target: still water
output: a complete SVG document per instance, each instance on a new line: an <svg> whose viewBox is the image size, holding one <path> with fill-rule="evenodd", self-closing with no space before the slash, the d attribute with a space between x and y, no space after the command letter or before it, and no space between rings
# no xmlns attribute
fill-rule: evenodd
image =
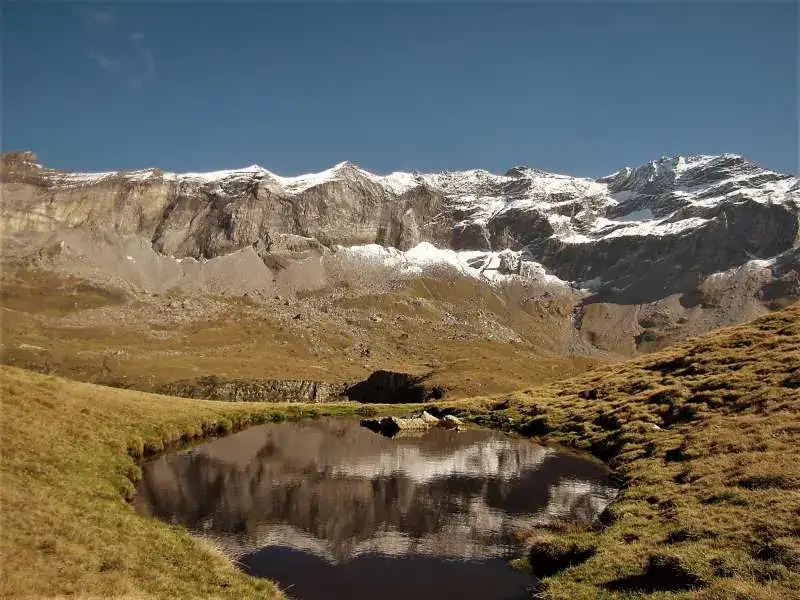
<svg viewBox="0 0 800 600"><path fill-rule="evenodd" d="M361 427L357 420L331 418L254 427L228 437L165 456L145 464L134 504L138 511L212 537L238 558L246 572L275 580L290 597L307 600L339 598L381 600L458 598L462 600L515 600L530 597L531 578L507 567L507 560L522 553L521 539L536 525L555 520L591 522L615 495L607 468L599 462L484 429L457 431L435 428L423 434L388 439Z"/></svg>

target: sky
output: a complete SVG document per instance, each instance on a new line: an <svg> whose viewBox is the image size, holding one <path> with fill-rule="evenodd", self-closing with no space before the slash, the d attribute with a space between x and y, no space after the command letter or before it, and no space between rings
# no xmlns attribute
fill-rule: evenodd
<svg viewBox="0 0 800 600"><path fill-rule="evenodd" d="M523 164L550 171L596 177L668 155L737 153L780 172L798 172L798 4L794 2L624 2L406 3L128 2L117 4L42 3L2 0L1 149L32 149L44 165L63 169L93 171L157 167L171 171L207 171L259 164L283 176L318 171L348 159L373 172L483 168L498 173Z"/></svg>

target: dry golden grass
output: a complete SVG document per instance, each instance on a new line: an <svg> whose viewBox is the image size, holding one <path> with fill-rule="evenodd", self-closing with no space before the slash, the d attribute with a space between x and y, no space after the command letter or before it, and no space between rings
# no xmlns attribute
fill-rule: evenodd
<svg viewBox="0 0 800 600"><path fill-rule="evenodd" d="M597 531L535 532L531 560L534 572L547 573L548 597L569 599L631 597L719 599L738 598L800 598L800 303L747 324L709 334L665 351L543 387L497 397L481 398L448 405L457 413L479 423L536 436L593 452L608 461L619 474L623 492L604 517L606 526Z"/></svg>
<svg viewBox="0 0 800 600"><path fill-rule="evenodd" d="M127 501L140 474L134 458L195 437L231 431L252 423L311 414L309 406L231 403L181 399L79 383L9 367L0 367L0 392L2 396L2 460L0 464L0 504L3 510L0 537L1 570L0 597L193 598L269 598L281 596L269 581L249 577L233 568L224 556L183 529L136 515ZM320 414L350 413L359 409L355 404L314 406Z"/></svg>
<svg viewBox="0 0 800 600"><path fill-rule="evenodd" d="M607 460L620 476L622 492L595 531L572 527L532 532L531 567L545 577L549 598L696 598L701 600L800 598L800 304L747 324L710 334L668 350L533 390L442 404L472 421L588 450ZM81 597L272 597L278 593L270 583L248 578L184 530L137 516L125 501L139 472L131 456L205 433L230 430L270 418L311 410L306 406L221 403L173 398L99 387L2 366L2 461L0 465L3 526L0 535L3 563L0 594L4 597L77 595ZM319 412L353 412L354 405L315 405ZM412 407L394 406L390 411L401 415Z"/></svg>
<svg viewBox="0 0 800 600"><path fill-rule="evenodd" d="M133 299L82 280L35 269L17 269L4 273L0 281L1 363L89 382L153 391L170 382L212 375L227 379L307 379L340 383L361 381L376 369L388 369L419 374L432 373L430 384L447 387L449 396L455 398L509 391L569 377L609 361L594 357L548 355L544 350L561 346L569 324L570 305L562 301L528 303L522 309L515 300L499 295L473 280L442 281L419 279L394 292L330 302L329 313L320 313L301 300L287 308L280 300L257 306L237 298L214 298L225 308L218 314L168 309L169 297ZM524 334L526 342L458 338L458 334L474 331L477 325L462 321L479 319L482 312ZM453 326L444 321L447 315L456 315L463 323ZM147 321L147 314L162 320L158 325ZM103 309L102 319L88 309ZM290 318L297 313L304 314L300 320ZM360 355L361 349L369 349L369 355Z"/></svg>

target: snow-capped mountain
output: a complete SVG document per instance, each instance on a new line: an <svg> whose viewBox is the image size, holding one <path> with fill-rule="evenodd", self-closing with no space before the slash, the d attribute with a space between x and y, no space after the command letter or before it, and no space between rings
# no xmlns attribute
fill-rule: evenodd
<svg viewBox="0 0 800 600"><path fill-rule="evenodd" d="M133 172L65 173L43 168L27 153L17 153L4 157L2 217L6 231L51 231L66 227L106 228L121 233L147 236L159 253L176 257L210 258L253 246L269 265L276 255L293 257L342 248L361 257L413 271L444 263L473 276L511 275L564 281L600 292L606 298L627 303L646 302L695 287L702 278L759 259L783 265L779 278L795 268L797 260L775 259L780 255L795 256L799 238L800 186L797 177L768 171L738 155L667 157L597 179L573 177L517 166L500 175L481 170L375 175L347 161L319 173L284 178L259 166L206 173L167 173L154 169Z"/></svg>

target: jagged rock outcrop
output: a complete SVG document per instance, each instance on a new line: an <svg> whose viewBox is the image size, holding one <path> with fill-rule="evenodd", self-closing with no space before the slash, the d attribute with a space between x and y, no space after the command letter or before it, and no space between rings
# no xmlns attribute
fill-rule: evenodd
<svg viewBox="0 0 800 600"><path fill-rule="evenodd" d="M306 380L282 380L274 379L252 380L228 380L213 376L206 376L193 380L183 380L164 385L157 391L164 394L191 398L246 402L294 402L319 403L339 400L343 396L341 387L325 382Z"/></svg>
<svg viewBox="0 0 800 600"><path fill-rule="evenodd" d="M394 193L353 165L343 163L305 187L280 186L280 178L258 167L220 173L179 175L150 170L122 173L77 174L62 173L38 166L32 153L11 153L3 162L3 222L5 232L46 231L75 227L148 237L157 251L178 257L211 258L255 244L267 256L276 242L291 255L298 239L304 239L303 250L325 246L377 243L408 249L423 240L446 241L450 231L446 223L433 223L433 217L442 213L444 198L441 192L424 186ZM294 243L280 243L288 236Z"/></svg>

